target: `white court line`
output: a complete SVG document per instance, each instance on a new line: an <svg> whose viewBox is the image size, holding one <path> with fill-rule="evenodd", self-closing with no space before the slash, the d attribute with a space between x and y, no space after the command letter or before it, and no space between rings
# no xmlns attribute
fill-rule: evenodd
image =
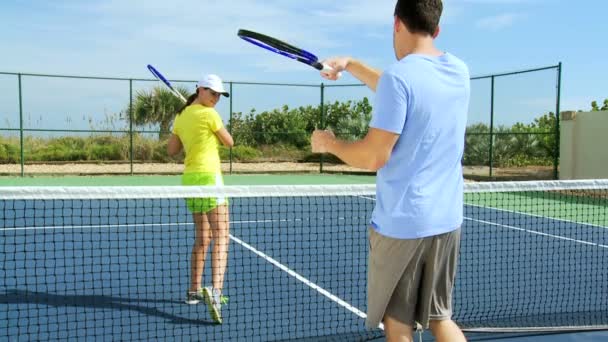
<svg viewBox="0 0 608 342"><path fill-rule="evenodd" d="M112 229L124 227L128 228L151 227L166 227L186 225L192 225L194 222L184 222L180 223L165 223L157 224L159 223L127 224L115 224L93 225L84 225L62 226L43 226L21 227L12 227L0 228L0 231L36 230L41 229L96 229L105 228ZM324 218L301 219L295 218L297 219L281 219L251 220L231 221L230 224L266 223L285 222L299 222L317 220L324 220ZM363 196L355 196L361 198L375 201L375 198ZM347 218L339 217L338 220L344 220ZM334 219L332 217L328 220Z"/></svg>
<svg viewBox="0 0 608 342"><path fill-rule="evenodd" d="M193 225L193 222L183 222L181 223L156 223L114 224L92 225L78 225L44 226L16 227L8 227L0 228L0 231L12 231L27 230L60 229L68 230L69 229L101 229L105 228L109 229L124 228L135 228L158 227L167 227L187 225ZM278 222L282 223L293 222L299 222L319 220L326 220L323 218L314 218L312 219L283 219L275 220L271 219L263 220L252 220L230 221L231 225L258 223L274 223ZM347 218L339 217L338 220L344 220Z"/></svg>
<svg viewBox="0 0 608 342"><path fill-rule="evenodd" d="M501 227L519 231L527 232L527 233L549 237L573 242L581 244L593 246L608 249L608 245L604 245L587 241L568 238L562 236L539 232L537 231L501 224L493 222L464 217L464 219L468 220ZM606 229L608 229L608 227L599 226L590 224L567 220L561 219L555 219L555 218L520 212L483 206L469 204L465 203L465 205L473 206L479 208L490 209L518 214L559 221L565 222ZM365 199L376 200L373 198L362 196L357 196Z"/></svg>
<svg viewBox="0 0 608 342"><path fill-rule="evenodd" d="M337 303L361 318L366 319L366 314L357 308L336 296L298 273L292 270L271 257L245 242L231 235L230 238L234 241L270 263L311 288L315 290L324 296Z"/></svg>
<svg viewBox="0 0 608 342"><path fill-rule="evenodd" d="M74 229L101 229L105 228L110 229L123 228L123 227L127 228L154 227L176 226L187 225L192 225L192 222L185 222L183 223L177 223L155 224L119 224L111 225L107 224L101 225L85 225L63 226L43 226L21 227L13 227L1 228L0 231L9 231L32 230L42 230L61 229L65 230Z"/></svg>
<svg viewBox="0 0 608 342"><path fill-rule="evenodd" d="M338 304L359 317L364 319L368 316L362 311L331 293L318 285L269 256L258 250L253 246L230 234L230 238L234 241L286 273ZM61 226L31 227L2 228L3 231L10 230L26 230L49 229L78 229L111 228L130 227L173 226L192 225L192 222L185 222L183 223L149 224L108 225L73 226ZM294 220L271 220L249 221L239 221L231 222L231 224L259 223L280 222L303 221L300 219ZM380 324L379 328L384 329L383 324ZM339 218L343 220L344 218Z"/></svg>
<svg viewBox="0 0 608 342"><path fill-rule="evenodd" d="M480 205L471 204L465 203L465 205L478 208L489 209L504 212L512 213L520 215L524 215L534 217L569 223L587 226L595 228L608 229L608 227L604 226L591 224L589 223L573 221L572 220L557 218L529 213L498 208Z"/></svg>
<svg viewBox="0 0 608 342"><path fill-rule="evenodd" d="M53 229L100 229L104 228L111 229L124 228L122 227L131 228L160 227L166 227L188 225L192 225L192 222L185 222L183 223L148 224L131 224L109 225L68 226L47 226L25 227L18 227L0 228L0 231L42 230ZM493 222L464 217L467 220L506 228L554 238L602 248L608 248L608 246L596 243L564 237L562 236L544 233L538 231L501 224ZM271 223L278 222L282 223L289 222L300 222L306 220L298 219L289 220L287 219L283 219L279 220L250 220L229 222L233 225L255 223ZM339 220L346 220L342 216ZM323 221L323 218L318 219Z"/></svg>
<svg viewBox="0 0 608 342"><path fill-rule="evenodd" d="M514 230L526 232L532 234L555 238L557 239L569 241L581 244L604 248L608 249L608 245L604 245L597 243L590 242L582 240L573 239L557 235L550 234L522 228L506 225L501 224L493 222L464 217L466 220L478 222L486 224L491 225L502 227ZM465 203L465 205L473 206L479 208L490 209L518 214L559 221L601 228L608 229L608 227L606 227L566 220L543 216L508 210L476 205L469 204ZM365 198L367 197L359 196Z"/></svg>
<svg viewBox="0 0 608 342"><path fill-rule="evenodd" d="M498 223L464 217L464 219L490 225L501 227L518 231L526 232L532 234L549 237L555 238L557 239L569 241L581 244L588 245L608 249L608 245L604 245L590 242L582 240L573 239L557 235L550 234L522 228L506 225L500 224Z"/></svg>

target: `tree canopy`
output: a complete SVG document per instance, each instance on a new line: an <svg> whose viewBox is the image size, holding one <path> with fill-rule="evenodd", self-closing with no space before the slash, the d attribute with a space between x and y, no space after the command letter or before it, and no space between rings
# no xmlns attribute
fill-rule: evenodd
<svg viewBox="0 0 608 342"><path fill-rule="evenodd" d="M184 104L180 99L164 87L156 86L149 91L143 90L136 92L133 102L133 123L136 125L158 124L160 129L159 137L169 134L171 124L177 112ZM186 98L190 95L185 87L179 86L175 89ZM129 109L128 107L124 115L128 121Z"/></svg>

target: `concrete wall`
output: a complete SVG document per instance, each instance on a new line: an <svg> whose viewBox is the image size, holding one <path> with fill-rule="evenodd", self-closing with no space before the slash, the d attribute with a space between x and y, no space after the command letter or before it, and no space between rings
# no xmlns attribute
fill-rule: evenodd
<svg viewBox="0 0 608 342"><path fill-rule="evenodd" d="M608 179L608 111L600 112L562 112L560 116L561 123L560 132L560 160L559 179Z"/></svg>

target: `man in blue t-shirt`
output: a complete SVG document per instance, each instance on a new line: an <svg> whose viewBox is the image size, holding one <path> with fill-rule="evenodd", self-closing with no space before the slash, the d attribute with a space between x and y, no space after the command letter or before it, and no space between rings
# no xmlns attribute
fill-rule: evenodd
<svg viewBox="0 0 608 342"><path fill-rule="evenodd" d="M452 319L452 292L456 271L460 239L460 229L463 219L463 179L461 161L463 150L470 89L470 79L467 66L458 58L434 47L434 38L438 35L442 4L441 0L399 0L395 6L394 33L394 50L398 61L381 73L358 61L348 57L332 58L324 61L335 70L322 76L335 81L345 69L377 93L369 133L361 141L347 142L336 139L331 131L314 131L311 140L313 152L333 154L352 166L377 171L377 202L371 218L368 281L368 313L366 324L369 328L377 327L383 321L388 340L410 341L415 323L430 328L438 341L464 341L465 337Z"/></svg>

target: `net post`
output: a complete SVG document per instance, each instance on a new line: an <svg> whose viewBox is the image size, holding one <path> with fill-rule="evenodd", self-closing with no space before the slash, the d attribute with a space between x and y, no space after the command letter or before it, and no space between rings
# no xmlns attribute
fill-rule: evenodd
<svg viewBox="0 0 608 342"><path fill-rule="evenodd" d="M229 98L229 132L232 136L233 115L233 84L232 80L229 84L230 97ZM232 162L233 160L233 147L229 147L229 174L232 174L233 168Z"/></svg>
<svg viewBox="0 0 608 342"><path fill-rule="evenodd" d="M129 114L128 112L129 118L129 123L130 157L130 175L134 175L133 161L134 157L133 128L133 80L129 78Z"/></svg>
<svg viewBox="0 0 608 342"><path fill-rule="evenodd" d="M25 177L24 168L24 133L23 120L22 85L22 76L20 72L18 75L18 85L19 107L19 118L20 150L20 173L21 177Z"/></svg>
<svg viewBox="0 0 608 342"><path fill-rule="evenodd" d="M320 88L320 129L325 129L324 104L324 87L325 89L324 83L321 83ZM319 172L323 174L324 154L320 154L320 163L319 168L320 166Z"/></svg>
<svg viewBox="0 0 608 342"><path fill-rule="evenodd" d="M494 134L493 136L494 130L494 104L495 82L495 77L493 74L491 77L491 93L490 114L490 118L489 151L489 178L492 179L493 175L493 146Z"/></svg>
<svg viewBox="0 0 608 342"><path fill-rule="evenodd" d="M559 172L558 168L559 164L560 142L560 115L561 89L562 67L562 62L559 62L557 66L557 79L556 90L557 94L556 99L556 108L555 119L556 117L555 130L554 165L553 176L556 181L559 177Z"/></svg>

